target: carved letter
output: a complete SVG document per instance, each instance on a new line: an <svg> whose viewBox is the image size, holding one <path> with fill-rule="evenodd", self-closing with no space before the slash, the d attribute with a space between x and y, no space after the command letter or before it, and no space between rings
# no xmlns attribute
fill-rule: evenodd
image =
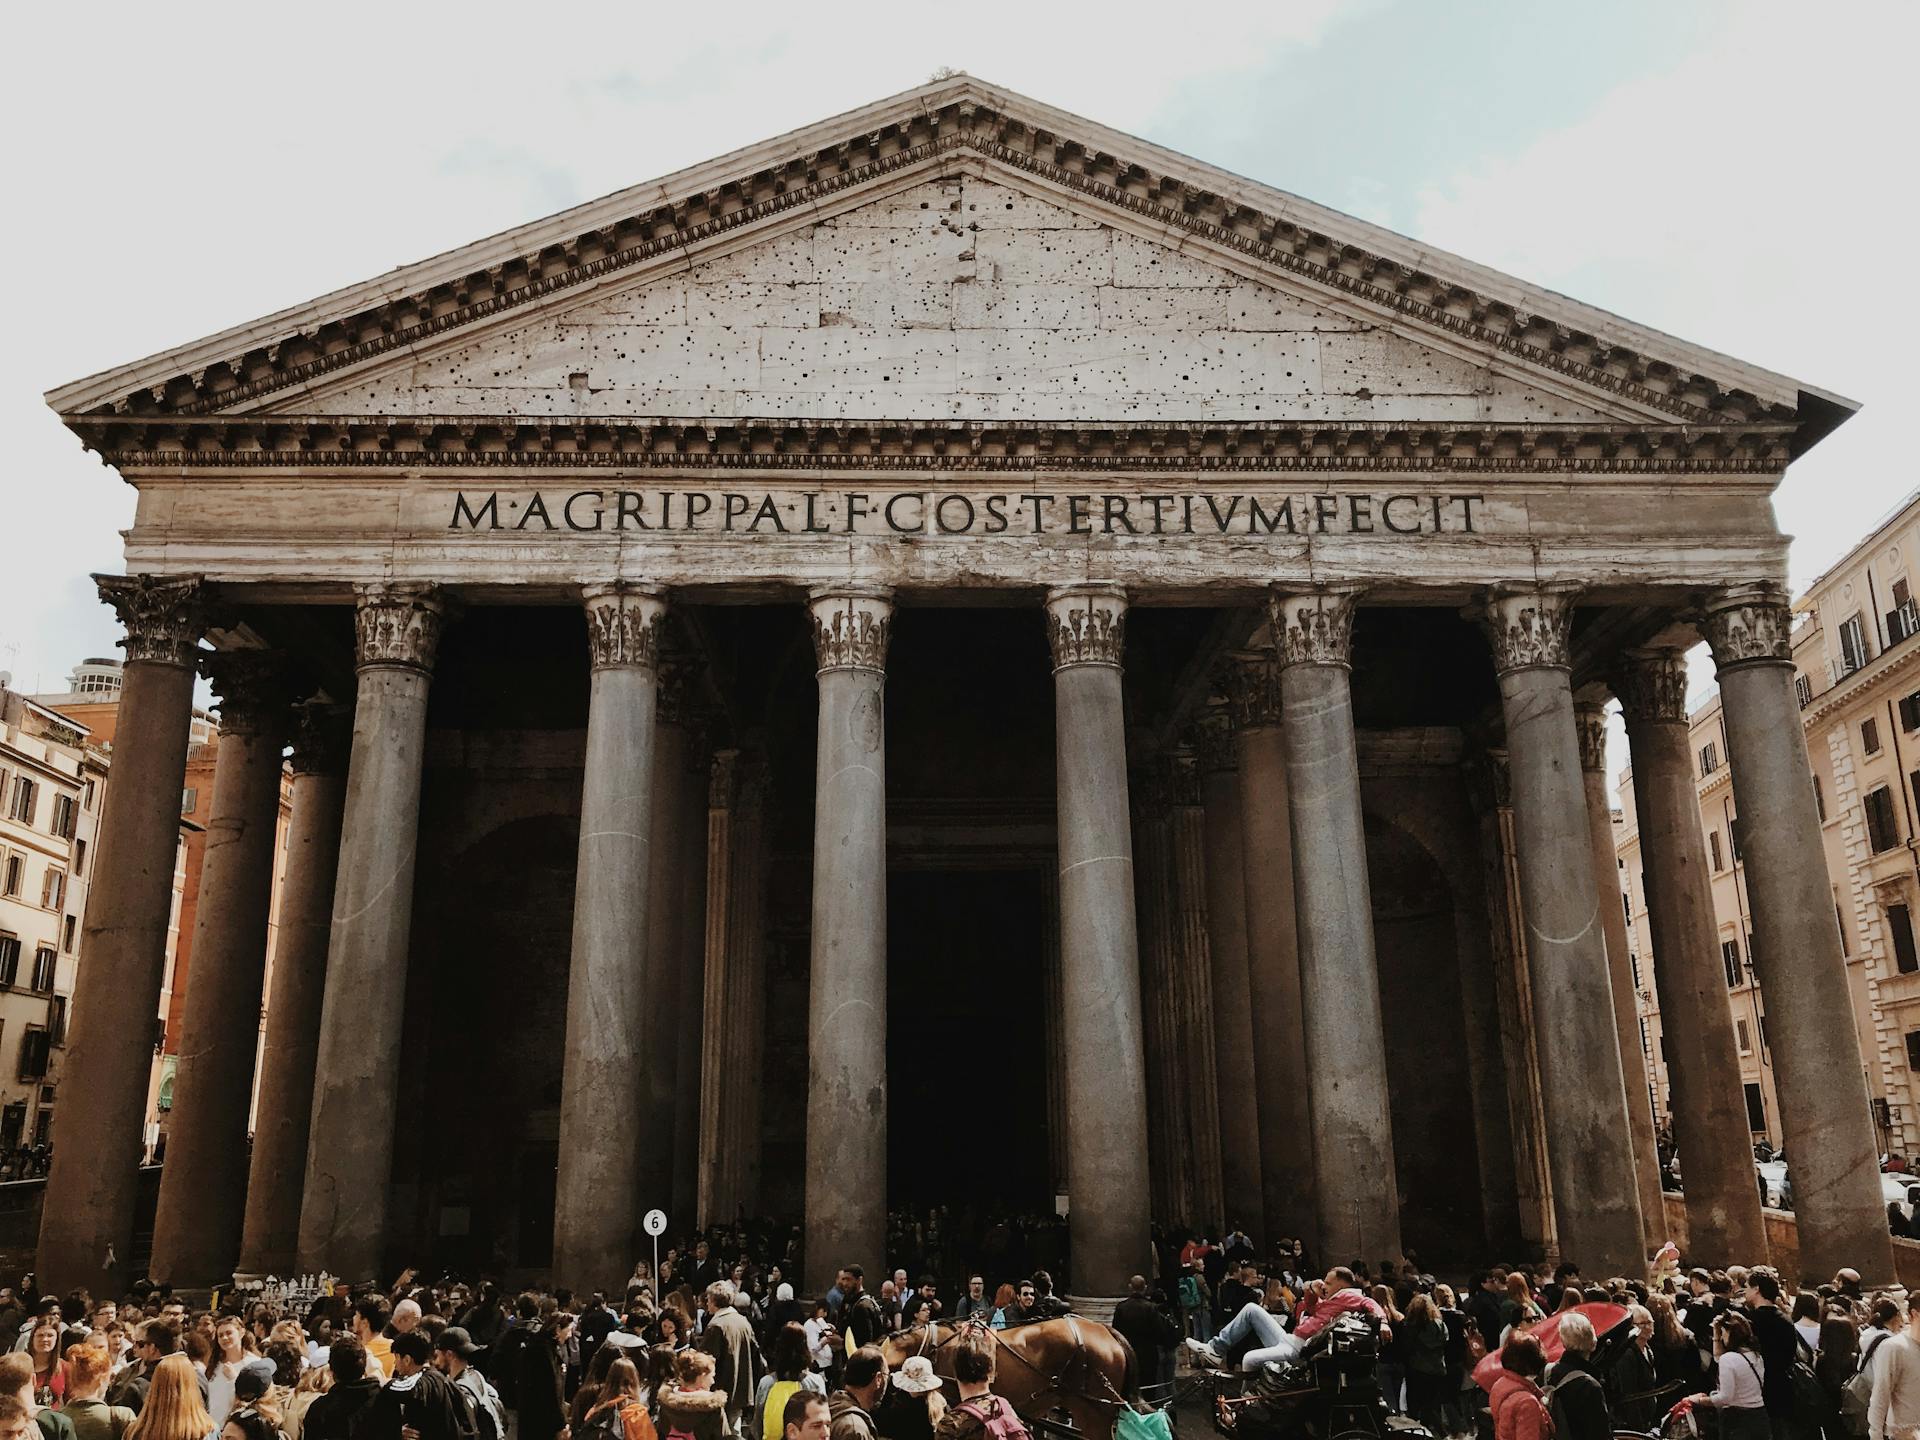
<svg viewBox="0 0 1920 1440"><path fill-rule="evenodd" d="M569 496L563 508L563 519L568 528L575 531L596 530L602 529L604 518L603 504L604 498L603 491L579 491ZM575 502L583 498L591 498L595 503L596 508L593 512L593 523L589 525L580 523L575 520L573 512Z"/></svg>
<svg viewBox="0 0 1920 1440"><path fill-rule="evenodd" d="M517 531L523 530L531 519L537 514L546 530L551 531L556 528L549 515L542 496L539 492L535 491L525 510L513 528Z"/></svg>
<svg viewBox="0 0 1920 1440"><path fill-rule="evenodd" d="M496 530L501 528L498 516L498 499L497 492L490 493L484 502L475 510L469 507L464 491L457 492L450 529L459 529L464 518L469 528L478 529L483 518L488 522L488 528Z"/></svg>
<svg viewBox="0 0 1920 1440"><path fill-rule="evenodd" d="M1257 533L1258 527L1264 525L1267 533L1272 534L1283 522L1289 534L1296 533L1292 509L1292 497L1288 496L1270 518L1263 510L1256 496L1247 496L1249 507L1249 522L1248 531L1250 535Z"/></svg>
<svg viewBox="0 0 1920 1440"><path fill-rule="evenodd" d="M1338 496L1322 494L1314 497L1316 529L1318 533L1327 533L1329 521L1337 516L1338 508Z"/></svg>
<svg viewBox="0 0 1920 1440"><path fill-rule="evenodd" d="M1129 534L1138 534L1137 526L1127 517L1128 502L1124 497L1112 495L1102 495L1104 515L1103 524L1104 533L1113 534L1116 517Z"/></svg>
<svg viewBox="0 0 1920 1440"><path fill-rule="evenodd" d="M1003 495L990 495L984 498L984 508L988 518L984 533L997 534L1004 532L1010 527L1004 509L1007 497Z"/></svg>
<svg viewBox="0 0 1920 1440"><path fill-rule="evenodd" d="M1390 532L1401 534L1418 533L1421 528L1421 522L1417 517L1411 525L1396 524L1393 507L1402 502L1418 505L1418 496L1411 494L1395 494L1386 497L1382 503L1381 512L1381 520Z"/></svg>
<svg viewBox="0 0 1920 1440"><path fill-rule="evenodd" d="M770 519L779 533L786 533L786 528L780 517L778 506L771 495L764 495L760 506L748 528L750 532L755 531L763 521Z"/></svg>
<svg viewBox="0 0 1920 1440"><path fill-rule="evenodd" d="M616 498L616 531L627 529L627 522L630 518L636 527L643 530L650 528L641 513L644 502L644 495L639 492L618 491Z"/></svg>
<svg viewBox="0 0 1920 1440"><path fill-rule="evenodd" d="M925 492L898 492L889 498L885 508L885 518L888 525L895 533L907 534L916 533L924 529L925 513ZM912 526L903 526L896 521L894 514L894 507L903 499L917 499L921 504L921 518Z"/></svg>
<svg viewBox="0 0 1920 1440"><path fill-rule="evenodd" d="M1349 496L1349 533L1373 533L1372 502L1371 496Z"/></svg>
<svg viewBox="0 0 1920 1440"><path fill-rule="evenodd" d="M868 513L868 495L863 492L848 492L845 497L847 503L845 531L853 534L858 519Z"/></svg>
<svg viewBox="0 0 1920 1440"><path fill-rule="evenodd" d="M829 527L825 525L816 524L816 503L819 497L814 492L808 492L805 497L805 518L803 526L803 533L828 533Z"/></svg>
<svg viewBox="0 0 1920 1440"><path fill-rule="evenodd" d="M743 494L723 493L723 529L729 531L735 529L735 520L745 516L749 504L748 497Z"/></svg>
<svg viewBox="0 0 1920 1440"><path fill-rule="evenodd" d="M936 525L940 532L948 534L963 533L971 530L975 519L975 512L971 501L964 495L950 494L942 497L935 507L935 515ZM948 503L958 501L965 509L965 519L957 526L949 525L945 519Z"/></svg>
<svg viewBox="0 0 1920 1440"><path fill-rule="evenodd" d="M687 495L686 520L686 528L690 530L697 528L696 521L697 517L712 511L712 497L703 492L691 492Z"/></svg>
<svg viewBox="0 0 1920 1440"><path fill-rule="evenodd" d="M1086 495L1068 495L1069 534L1091 534L1087 511L1091 497Z"/></svg>
<svg viewBox="0 0 1920 1440"><path fill-rule="evenodd" d="M1043 503L1051 503L1055 497L1051 494L1023 493L1019 498L1032 504L1034 517L1033 534L1045 534Z"/></svg>
<svg viewBox="0 0 1920 1440"><path fill-rule="evenodd" d="M1215 496L1210 494L1204 497L1216 523L1219 532L1225 534L1241 502L1244 497L1236 495L1231 500L1224 517L1221 513Z"/></svg>

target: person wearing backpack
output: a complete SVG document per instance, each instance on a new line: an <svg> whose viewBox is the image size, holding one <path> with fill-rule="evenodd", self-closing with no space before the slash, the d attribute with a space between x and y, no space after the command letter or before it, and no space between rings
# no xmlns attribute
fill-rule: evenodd
<svg viewBox="0 0 1920 1440"><path fill-rule="evenodd" d="M1588 1317L1575 1311L1562 1314L1557 1332L1563 1351L1548 1373L1547 1397L1556 1440L1610 1440L1613 1426L1604 1387L1592 1363L1597 1338Z"/></svg>
<svg viewBox="0 0 1920 1440"><path fill-rule="evenodd" d="M1869 1372L1873 1378L1867 1430L1871 1440L1909 1440L1920 1428L1920 1333L1920 1304L1908 1308L1906 1328L1894 1332L1876 1347Z"/></svg>
<svg viewBox="0 0 1920 1440"><path fill-rule="evenodd" d="M1204 1343L1211 1340L1213 1333L1213 1292L1206 1280L1202 1258L1196 1257L1188 1263L1178 1282L1178 1301L1186 1334Z"/></svg>
<svg viewBox="0 0 1920 1440"><path fill-rule="evenodd" d="M998 1339L989 1331L970 1329L957 1343L952 1364L960 1402L948 1410L935 1429L935 1440L1030 1440L1029 1433L1010 1403L992 1392Z"/></svg>
<svg viewBox="0 0 1920 1440"><path fill-rule="evenodd" d="M775 1332L772 1340L770 1368L759 1380L754 1399L754 1407L747 1432L755 1440L781 1440L787 1403L794 1393L802 1389L814 1391L824 1399L827 1393L824 1379L812 1369L805 1328L798 1322L789 1322Z"/></svg>
<svg viewBox="0 0 1920 1440"><path fill-rule="evenodd" d="M873 1417L886 1391L888 1368L883 1352L875 1345L865 1345L854 1350L843 1366L843 1386L829 1396L831 1423L831 1440L879 1440L877 1427Z"/></svg>
<svg viewBox="0 0 1920 1440"><path fill-rule="evenodd" d="M1690 1397L1695 1404L1711 1405L1720 1417L1721 1440L1772 1440L1772 1428L1764 1398L1765 1360L1755 1351L1752 1327L1743 1315L1730 1311L1715 1318L1712 1332L1717 1363L1715 1391Z"/></svg>
<svg viewBox="0 0 1920 1440"><path fill-rule="evenodd" d="M657 1440L657 1432L641 1395L640 1374L632 1360L622 1356L609 1365L597 1399L585 1416L578 1440Z"/></svg>

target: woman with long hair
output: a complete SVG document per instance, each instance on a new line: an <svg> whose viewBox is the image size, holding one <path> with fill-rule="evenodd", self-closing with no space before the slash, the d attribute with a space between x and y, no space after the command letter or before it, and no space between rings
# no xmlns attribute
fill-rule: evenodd
<svg viewBox="0 0 1920 1440"><path fill-rule="evenodd" d="M747 1436L764 1436L766 1440L779 1440L784 1433L783 1417L788 1399L799 1389L811 1389L823 1395L827 1392L824 1383L812 1367L806 1331L802 1323L792 1322L781 1327L772 1339L769 1372L759 1380L754 1402L753 1417Z"/></svg>
<svg viewBox="0 0 1920 1440"><path fill-rule="evenodd" d="M1396 1338L1404 1331L1406 1412L1427 1427L1434 1436L1447 1434L1442 1417L1447 1398L1449 1330L1434 1299L1429 1294L1416 1294L1410 1299L1403 1323L1395 1325Z"/></svg>
<svg viewBox="0 0 1920 1440"><path fill-rule="evenodd" d="M596 1440L605 1432L605 1440L656 1440L656 1431L641 1393L641 1379L637 1368L631 1360L622 1355L612 1361L606 1371L595 1401L584 1417L584 1430Z"/></svg>
<svg viewBox="0 0 1920 1440"><path fill-rule="evenodd" d="M184 1355L176 1354L162 1359L153 1371L147 1396L137 1417L126 1433L125 1440L213 1440L215 1429L201 1398L200 1384L192 1362Z"/></svg>
<svg viewBox="0 0 1920 1440"><path fill-rule="evenodd" d="M675 1353L668 1345L653 1345L647 1352L647 1366L642 1393L651 1417L657 1420L663 1387L672 1380L674 1371Z"/></svg>
<svg viewBox="0 0 1920 1440"><path fill-rule="evenodd" d="M207 1391L207 1408L216 1428L221 1427L234 1405L234 1386L240 1370L248 1358L246 1349L247 1331L238 1316L221 1316L214 1326L212 1354L206 1365Z"/></svg>
<svg viewBox="0 0 1920 1440"><path fill-rule="evenodd" d="M35 1325L29 1337L27 1352L33 1366L33 1389L36 1403L43 1408L58 1408L66 1396L67 1376L58 1352L62 1329L59 1320L44 1318Z"/></svg>
<svg viewBox="0 0 1920 1440"><path fill-rule="evenodd" d="M669 1303L660 1310L655 1321L651 1338L654 1344L665 1346L677 1353L687 1348L690 1343L691 1322L677 1304Z"/></svg>
<svg viewBox="0 0 1920 1440"><path fill-rule="evenodd" d="M1696 1403L1714 1406L1720 1418L1722 1440L1770 1440L1772 1429L1763 1398L1765 1362L1756 1349L1751 1326L1744 1316L1731 1312L1716 1317L1713 1327L1714 1352L1718 1361L1716 1389L1711 1393L1693 1396Z"/></svg>
<svg viewBox="0 0 1920 1440"><path fill-rule="evenodd" d="M1649 1296L1648 1307L1654 1326L1651 1348L1656 1377L1661 1387L1676 1386L1684 1387L1681 1393L1690 1393L1706 1381L1706 1367L1694 1336L1681 1323L1672 1297L1663 1293Z"/></svg>
<svg viewBox="0 0 1920 1440"><path fill-rule="evenodd" d="M124 1406L109 1406L104 1399L112 1368L112 1355L104 1344L90 1342L70 1346L67 1351L67 1395L62 1409L71 1421L78 1440L120 1440L135 1417L134 1411Z"/></svg>
<svg viewBox="0 0 1920 1440"><path fill-rule="evenodd" d="M618 1347L604 1341L589 1359L586 1371L576 1390L569 1408L568 1424L576 1431L582 1426L589 1411L598 1401L601 1389L611 1366L621 1353Z"/></svg>
<svg viewBox="0 0 1920 1440"><path fill-rule="evenodd" d="M1825 1401L1820 1418L1821 1429L1827 1440L1848 1440L1849 1435L1841 1411L1843 1388L1861 1367L1858 1327L1850 1315L1838 1310L1830 1310L1820 1321L1818 1353L1813 1366L1814 1378L1820 1386Z"/></svg>
<svg viewBox="0 0 1920 1440"><path fill-rule="evenodd" d="M308 1411L316 1400L331 1388L332 1372L328 1365L313 1365L309 1364L302 1372L285 1409L283 1428L287 1440L301 1440Z"/></svg>

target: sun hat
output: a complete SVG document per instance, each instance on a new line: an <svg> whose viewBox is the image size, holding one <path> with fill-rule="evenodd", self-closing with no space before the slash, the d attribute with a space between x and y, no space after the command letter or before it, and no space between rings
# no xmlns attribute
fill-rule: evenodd
<svg viewBox="0 0 1920 1440"><path fill-rule="evenodd" d="M907 1359L899 1370L891 1378L892 1386L906 1393L913 1394L926 1393L940 1388L942 1381L935 1373L931 1362L926 1356L916 1355Z"/></svg>

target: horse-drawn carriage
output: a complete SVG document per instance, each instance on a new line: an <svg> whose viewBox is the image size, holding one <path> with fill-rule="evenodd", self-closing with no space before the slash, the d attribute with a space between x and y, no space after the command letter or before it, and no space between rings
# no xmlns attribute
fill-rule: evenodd
<svg viewBox="0 0 1920 1440"><path fill-rule="evenodd" d="M1227 1440L1432 1440L1431 1431L1411 1418L1390 1413L1376 1376L1379 1353L1379 1321L1357 1310L1336 1316L1296 1360L1270 1362L1254 1372L1211 1370L1206 1372L1212 1391L1215 1429Z"/></svg>

